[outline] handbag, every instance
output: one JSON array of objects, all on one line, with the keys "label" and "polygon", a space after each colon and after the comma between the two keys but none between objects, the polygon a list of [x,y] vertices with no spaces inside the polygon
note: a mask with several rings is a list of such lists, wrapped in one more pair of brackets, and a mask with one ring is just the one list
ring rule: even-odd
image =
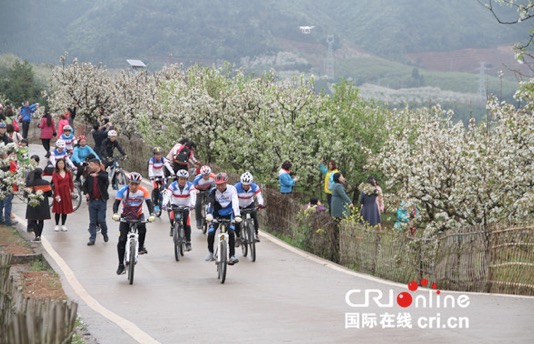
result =
[{"label": "handbag", "polygon": [[12,125],[15,131],[18,132],[20,131],[20,128],[18,122],[14,117],[12,120]]}]

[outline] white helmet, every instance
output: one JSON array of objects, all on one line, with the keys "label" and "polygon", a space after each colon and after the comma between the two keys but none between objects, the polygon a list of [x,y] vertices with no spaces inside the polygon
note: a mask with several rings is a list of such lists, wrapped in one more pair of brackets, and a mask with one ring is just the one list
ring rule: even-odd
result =
[{"label": "white helmet", "polygon": [[72,127],[70,125],[67,125],[63,126],[63,131],[72,131]]},{"label": "white helmet", "polygon": [[66,144],[64,140],[60,139],[58,139],[55,144],[56,148],[65,148],[66,146]]},{"label": "white helmet", "polygon": [[108,131],[107,136],[110,137],[116,137],[117,135],[117,131],[113,130],[109,130],[111,131]]},{"label": "white helmet", "polygon": [[134,183],[140,184],[142,180],[142,175],[136,172],[131,172],[129,175],[129,182]]},{"label": "white helmet", "polygon": [[248,185],[252,183],[253,179],[253,177],[251,173],[247,171],[248,172],[246,172],[242,174],[240,179],[242,184]]},{"label": "white helmet", "polygon": [[210,167],[206,165],[205,165],[200,168],[200,174],[205,175],[209,175],[212,171]]},{"label": "white helmet", "polygon": [[178,170],[176,174],[176,177],[179,178],[188,178],[189,176],[189,175],[188,171],[184,170]]}]

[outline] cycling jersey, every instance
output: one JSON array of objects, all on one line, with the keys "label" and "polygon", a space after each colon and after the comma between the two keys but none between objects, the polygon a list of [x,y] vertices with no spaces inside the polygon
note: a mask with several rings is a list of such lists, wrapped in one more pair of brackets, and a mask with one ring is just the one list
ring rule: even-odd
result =
[{"label": "cycling jersey", "polygon": [[74,135],[72,133],[68,136],[63,133],[63,134],[60,135],[60,139],[64,140],[65,142],[65,149],[68,150],[72,151],[73,149],[73,147],[76,141],[76,139]]},{"label": "cycling jersey", "polygon": [[259,205],[263,206],[263,198],[259,186],[255,183],[251,183],[249,189],[245,190],[241,182],[238,182],[235,186],[238,196],[239,202],[239,208],[245,208],[251,205],[254,201],[254,196],[256,196]]},{"label": "cycling jersey", "polygon": [[50,163],[54,169],[58,159],[64,159],[68,165],[72,168],[76,168],[75,167],[70,158],[68,154],[66,149],[64,149],[60,152],[57,148],[53,149],[49,158],[49,165]]},{"label": "cycling jersey", "polygon": [[144,200],[150,200],[150,195],[148,189],[141,185],[139,185],[138,189],[135,193],[130,191],[128,184],[119,189],[116,195],[116,200],[121,201],[123,206],[122,210],[122,214],[126,219],[133,220],[139,219],[143,213],[142,208]]},{"label": "cycling jersey", "polygon": [[173,171],[169,161],[164,157],[160,157],[162,158],[158,160],[154,157],[149,158],[148,169],[148,175],[150,179],[157,177],[164,177],[164,171],[163,167],[165,166],[171,174],[172,176],[175,172]]},{"label": "cycling jersey", "polygon": [[180,187],[178,181],[174,181],[174,182],[170,184],[164,196],[163,204],[168,204],[170,203],[179,206],[184,206],[193,207],[196,202],[196,194],[194,186],[191,182],[187,181],[184,187]]},{"label": "cycling jersey", "polygon": [[208,213],[212,214],[214,217],[221,216],[228,216],[232,215],[232,211],[234,216],[240,216],[239,202],[236,189],[233,185],[227,185],[227,188],[221,193],[216,187],[210,191],[209,198],[209,208]]},{"label": "cycling jersey", "polygon": [[214,187],[215,187],[215,174],[211,173],[210,173],[207,180],[201,174],[197,175],[193,181],[193,184],[197,190],[202,191],[208,190]]}]

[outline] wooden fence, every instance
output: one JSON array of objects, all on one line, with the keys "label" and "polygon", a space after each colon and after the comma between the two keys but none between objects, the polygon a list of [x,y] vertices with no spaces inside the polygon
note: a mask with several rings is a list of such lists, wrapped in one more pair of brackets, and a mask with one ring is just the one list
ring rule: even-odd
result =
[{"label": "wooden fence", "polygon": [[35,344],[70,343],[75,329],[75,323],[77,316],[77,303],[71,301],[43,300],[26,298],[23,294],[21,288],[14,285],[13,279],[9,274],[12,256],[11,254],[0,254],[0,343],[22,343]]},{"label": "wooden fence", "polygon": [[464,227],[450,230],[428,239],[407,235],[403,232],[388,230],[378,231],[353,221],[343,221],[336,230],[336,225],[326,213],[304,216],[302,212],[302,203],[297,199],[280,194],[272,190],[263,190],[269,207],[261,214],[260,226],[281,237],[289,238],[292,244],[322,257],[339,263],[355,270],[390,280],[404,283],[424,277],[436,283],[442,289],[528,295],[534,295],[534,223],[520,224],[496,224],[488,226]]}]

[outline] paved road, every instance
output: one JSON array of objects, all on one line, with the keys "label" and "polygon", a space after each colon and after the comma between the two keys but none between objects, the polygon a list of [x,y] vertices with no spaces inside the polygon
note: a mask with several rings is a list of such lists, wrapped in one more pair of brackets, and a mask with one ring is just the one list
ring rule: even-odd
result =
[{"label": "paved road", "polygon": [[[408,291],[406,286],[351,272],[341,267],[290,248],[267,234],[262,233],[262,241],[258,246],[258,260],[253,264],[249,259],[240,257],[240,263],[229,268],[226,284],[221,285],[217,279],[215,264],[203,261],[207,251],[206,237],[194,228],[192,237],[193,249],[178,263],[174,259],[168,221],[164,217],[149,225],[146,244],[149,254],[140,257],[133,286],[128,284],[126,275],[116,276],[115,271],[118,265],[116,247],[119,225],[110,220],[112,201],[108,205],[108,225],[110,229],[110,242],[104,243],[100,235],[95,246],[87,246],[88,211],[85,204],[67,220],[68,232],[54,232],[52,221],[45,224],[43,245],[52,264],[61,274],[67,294],[81,305],[78,311],[99,343],[221,343],[352,343],[364,341],[370,343],[482,343],[532,343],[534,336],[534,298],[455,293],[442,291],[439,297],[441,301],[448,299],[448,308],[436,307],[437,295],[420,290],[412,294],[421,301],[432,299],[433,307],[392,307],[380,308],[372,300],[367,308],[350,307],[346,301],[346,294],[351,290],[377,290],[387,295],[393,290],[394,299],[399,293]],[[367,317],[372,319],[373,313],[377,320],[375,328],[357,328],[351,319]],[[411,317],[412,328],[394,328],[404,323],[396,317],[400,313]],[[25,206],[17,200],[13,209],[20,218],[24,216]],[[363,303],[362,294],[352,293],[348,300],[353,303]],[[463,328],[442,328],[462,322]],[[40,147],[32,146],[32,151],[43,153]]]}]

